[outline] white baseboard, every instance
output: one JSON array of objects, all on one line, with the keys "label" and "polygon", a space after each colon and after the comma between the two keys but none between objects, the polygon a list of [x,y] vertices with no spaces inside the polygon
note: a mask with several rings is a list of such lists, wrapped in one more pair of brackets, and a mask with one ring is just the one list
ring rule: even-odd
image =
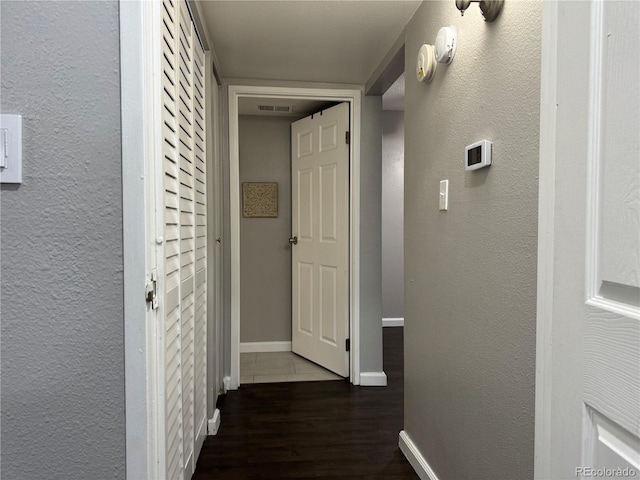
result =
[{"label": "white baseboard", "polygon": [[433,470],[426,461],[416,446],[404,430],[402,430],[399,435],[399,447],[421,480],[438,480],[438,478]]},{"label": "white baseboard", "polygon": [[385,327],[399,327],[397,326],[403,327],[404,325],[404,318],[383,318],[382,321],[382,326]]},{"label": "white baseboard", "polygon": [[220,410],[216,409],[214,413],[213,418],[209,419],[208,418],[208,423],[207,434],[210,435],[216,435],[218,431],[221,421],[220,414]]},{"label": "white baseboard", "polygon": [[225,394],[230,390],[231,384],[231,377],[229,376],[224,376],[223,379],[223,393]]},{"label": "white baseboard", "polygon": [[292,350],[291,341],[275,341],[271,342],[246,342],[240,343],[240,353],[268,352],[286,352]]},{"label": "white baseboard", "polygon": [[387,375],[383,372],[360,372],[360,386],[387,386]]}]

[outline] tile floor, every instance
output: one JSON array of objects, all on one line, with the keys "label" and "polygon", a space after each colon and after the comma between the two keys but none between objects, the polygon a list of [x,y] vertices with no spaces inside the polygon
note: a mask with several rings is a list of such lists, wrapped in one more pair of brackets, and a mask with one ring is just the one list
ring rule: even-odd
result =
[{"label": "tile floor", "polygon": [[263,352],[259,353],[240,353],[240,384],[257,383],[266,383],[312,381],[331,380],[344,380],[343,378],[291,352]]}]

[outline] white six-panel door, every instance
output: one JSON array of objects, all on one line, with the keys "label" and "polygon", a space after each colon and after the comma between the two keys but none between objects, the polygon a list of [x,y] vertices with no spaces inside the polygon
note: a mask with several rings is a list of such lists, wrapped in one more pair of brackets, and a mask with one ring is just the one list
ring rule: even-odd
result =
[{"label": "white six-panel door", "polygon": [[344,377],[349,376],[349,355],[346,348],[346,340],[349,334],[349,273],[348,269],[349,229],[349,146],[345,138],[349,127],[349,105],[344,103],[292,123],[292,237],[297,237],[297,244],[292,245],[292,351],[305,357]]},{"label": "white six-panel door", "polygon": [[162,74],[160,80],[162,84],[162,207],[164,214],[163,254],[161,310],[164,321],[161,370],[163,404],[161,408],[164,432],[160,445],[161,472],[166,479],[187,479],[191,477],[206,431],[206,261],[206,199],[204,83],[204,53],[196,35],[185,0],[163,0],[162,5]]},{"label": "white six-panel door", "polygon": [[[640,3],[593,0],[588,2],[562,2],[547,5],[551,31],[556,20],[558,39],[550,54],[551,76],[550,121],[542,126],[541,206],[556,199],[552,215],[541,207],[541,215],[548,219],[541,224],[541,243],[549,242],[548,264],[541,272],[549,283],[541,288],[537,386],[538,392],[536,434],[536,477],[540,479],[591,478],[640,478],[640,60]],[[555,158],[555,166],[548,172],[544,163]],[[547,239],[545,228],[552,232]]]}]

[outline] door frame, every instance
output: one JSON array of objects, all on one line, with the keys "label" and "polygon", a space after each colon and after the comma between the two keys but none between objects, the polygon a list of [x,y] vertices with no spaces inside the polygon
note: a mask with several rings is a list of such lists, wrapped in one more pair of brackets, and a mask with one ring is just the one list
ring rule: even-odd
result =
[{"label": "door frame", "polygon": [[[210,288],[211,283],[207,284],[208,305],[213,306],[213,310],[208,308],[208,317],[213,316],[214,325],[208,324],[207,333],[207,363],[208,417],[210,421],[214,418],[218,394],[222,391],[223,368],[222,347],[223,289],[222,218],[223,192],[222,171],[220,150],[221,128],[221,108],[220,93],[222,88],[214,72],[206,68],[206,94],[209,99],[207,103],[207,143],[210,147],[207,151],[207,207],[208,223],[207,228],[208,256],[207,275],[208,281],[213,283],[214,289]],[[205,51],[206,65],[213,65],[211,50]]]},{"label": "door frame", "polygon": [[537,309],[535,404],[534,478],[547,479],[550,475],[551,433],[551,413],[552,349],[554,265],[555,244],[554,239],[555,203],[556,139],[557,109],[557,91],[558,69],[557,61],[558,39],[558,1],[542,2],[541,80],[540,99],[539,193],[538,198]]},{"label": "door frame", "polygon": [[158,52],[160,47],[160,10],[154,2],[119,2],[122,157],[124,325],[126,460],[126,475],[131,478],[158,478],[162,437],[159,433],[164,427],[158,399],[161,395],[158,368],[159,361],[157,321],[159,310],[151,310],[145,299],[145,290],[150,270],[157,267],[155,246],[157,215],[155,211],[155,191],[158,187],[157,169],[155,157],[156,141],[160,134],[160,122],[154,115],[158,110],[159,94],[154,85],[154,73],[160,69]]},{"label": "door frame", "polygon": [[326,101],[345,102],[350,103],[350,125],[351,139],[350,143],[349,218],[349,304],[350,320],[349,331],[351,348],[350,353],[350,382],[357,386],[360,382],[359,314],[360,258],[360,139],[361,89],[294,88],[262,86],[229,85],[228,93],[229,105],[229,153],[230,175],[230,234],[231,278],[231,340],[230,344],[231,366],[229,389],[237,389],[240,384],[240,301],[241,296],[240,279],[240,208],[239,146],[238,107],[239,98],[254,97],[277,99],[306,99]]},{"label": "door frame", "polygon": [[[119,12],[122,168],[123,257],[125,395],[125,458],[127,478],[154,479],[163,477],[164,427],[163,403],[164,394],[160,368],[162,364],[161,355],[162,329],[157,329],[162,311],[162,300],[158,310],[151,310],[145,299],[145,289],[152,267],[158,270],[158,292],[162,292],[162,262],[150,261],[150,257],[156,257],[162,235],[163,211],[156,209],[156,192],[162,189],[162,179],[156,153],[162,142],[162,122],[157,113],[162,110],[161,90],[156,84],[160,67],[162,4],[158,2],[138,2],[122,1],[118,4]],[[210,68],[215,61],[211,50],[205,50],[207,92],[217,91],[207,106],[207,115],[213,114],[208,131],[214,140],[207,154],[207,170],[215,177],[209,187],[218,189],[216,195],[209,198],[208,208],[213,206],[214,219],[209,221],[215,229],[215,234],[220,235],[222,220],[222,181],[219,150],[220,128],[219,87]],[[207,332],[219,332],[222,319],[222,266],[220,249],[208,230],[207,257],[214,262],[214,275],[207,278],[207,289],[216,296],[215,311],[207,315]],[[222,347],[222,340],[219,334],[215,339],[217,345],[207,345],[208,351],[216,351],[216,367],[220,370],[222,362],[217,360]],[[218,386],[207,386],[207,403],[215,402]],[[197,25],[198,12],[193,8],[191,12]],[[208,368],[212,359],[207,355]],[[207,383],[213,378],[207,373]]]}]

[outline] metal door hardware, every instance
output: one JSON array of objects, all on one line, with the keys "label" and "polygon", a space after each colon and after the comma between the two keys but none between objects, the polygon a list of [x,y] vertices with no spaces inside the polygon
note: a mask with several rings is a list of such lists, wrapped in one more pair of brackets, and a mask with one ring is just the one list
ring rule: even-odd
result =
[{"label": "metal door hardware", "polygon": [[154,310],[158,308],[157,287],[157,269],[152,269],[146,285],[145,293],[145,297],[147,302],[151,303],[151,306]]}]

